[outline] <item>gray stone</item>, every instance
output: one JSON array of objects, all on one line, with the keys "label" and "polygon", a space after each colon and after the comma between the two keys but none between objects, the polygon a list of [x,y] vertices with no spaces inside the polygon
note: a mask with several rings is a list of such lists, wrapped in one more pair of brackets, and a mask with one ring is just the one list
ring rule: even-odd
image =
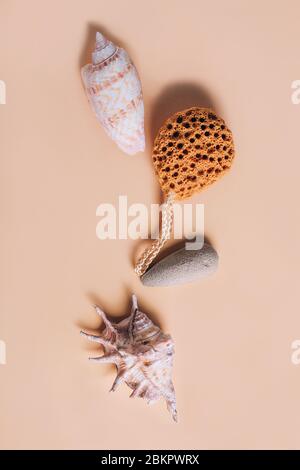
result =
[{"label": "gray stone", "polygon": [[200,250],[188,250],[184,247],[170,254],[151,267],[141,278],[141,282],[146,286],[169,286],[189,283],[197,281],[207,277],[216,272],[218,265],[218,254],[209,244],[205,243]]}]

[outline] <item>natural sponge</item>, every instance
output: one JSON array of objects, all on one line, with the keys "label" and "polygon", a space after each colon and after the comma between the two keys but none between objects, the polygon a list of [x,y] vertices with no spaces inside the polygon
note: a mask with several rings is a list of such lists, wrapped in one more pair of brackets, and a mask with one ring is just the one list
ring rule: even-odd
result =
[{"label": "natural sponge", "polygon": [[231,166],[234,155],[234,147],[232,134],[222,119],[216,115],[212,109],[194,107],[177,113],[166,120],[155,139],[153,157],[154,166],[162,189],[165,194],[173,192],[178,200],[187,198],[200,191],[219,179]]}]

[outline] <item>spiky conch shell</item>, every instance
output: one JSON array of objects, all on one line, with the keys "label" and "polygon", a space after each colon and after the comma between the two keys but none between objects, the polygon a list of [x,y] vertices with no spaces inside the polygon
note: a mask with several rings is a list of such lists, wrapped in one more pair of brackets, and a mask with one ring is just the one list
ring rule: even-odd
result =
[{"label": "spiky conch shell", "polygon": [[136,68],[125,50],[118,47],[98,32],[96,35],[96,43],[94,52],[92,54],[92,64],[88,64],[83,67],[81,72],[85,90],[92,108],[96,114],[98,120],[110,138],[114,140],[123,151],[128,154],[133,154],[145,150],[144,119],[144,109],[141,84]]},{"label": "spiky conch shell", "polygon": [[81,330],[81,334],[90,340],[100,343],[105,351],[103,356],[90,358],[90,360],[101,363],[111,363],[116,365],[117,375],[110,391],[115,391],[118,385],[124,382],[133,390],[130,397],[142,397],[149,403],[154,403],[162,397],[166,402],[167,407],[176,422],[177,416],[175,392],[172,380],[172,372],[174,349],[174,344],[170,335],[164,334],[158,326],[154,325],[147,315],[139,310],[136,297],[132,295],[132,308],[130,316],[117,323],[109,321],[104,313],[99,307],[95,306],[96,311],[104,321],[105,328],[101,336],[90,335]]}]

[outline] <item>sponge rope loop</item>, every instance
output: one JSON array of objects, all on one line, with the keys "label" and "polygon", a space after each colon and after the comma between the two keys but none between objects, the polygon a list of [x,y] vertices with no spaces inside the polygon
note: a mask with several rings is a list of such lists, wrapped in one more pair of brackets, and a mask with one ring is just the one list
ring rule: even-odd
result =
[{"label": "sponge rope loop", "polygon": [[174,216],[173,211],[174,193],[169,193],[165,202],[162,207],[162,225],[161,234],[159,238],[153,242],[151,246],[145,250],[139,259],[135,267],[135,272],[139,275],[137,276],[142,276],[147,270],[150,265],[157,256],[166,242],[170,237],[172,229]]}]

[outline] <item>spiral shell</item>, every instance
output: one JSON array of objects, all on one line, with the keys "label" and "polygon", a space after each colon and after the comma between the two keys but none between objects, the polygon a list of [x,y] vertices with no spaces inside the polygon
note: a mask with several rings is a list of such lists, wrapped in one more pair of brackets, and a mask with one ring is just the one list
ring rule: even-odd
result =
[{"label": "spiral shell", "polygon": [[101,317],[105,325],[104,333],[100,336],[90,335],[82,331],[81,334],[90,340],[101,344],[104,350],[104,355],[89,359],[100,363],[111,363],[116,365],[117,375],[110,391],[114,391],[124,381],[132,390],[130,397],[142,397],[149,403],[154,403],[162,397],[167,402],[167,407],[175,421],[177,421],[176,398],[171,376],[173,363],[174,345],[171,336],[163,333],[160,328],[153,323],[146,314],[139,310],[136,298],[133,294],[131,315],[118,323],[110,322],[103,311],[99,307],[95,306],[96,311]]},{"label": "spiral shell", "polygon": [[92,64],[88,64],[83,67],[81,72],[85,90],[92,108],[96,114],[98,120],[110,138],[114,140],[123,151],[128,154],[134,154],[144,150],[145,146],[144,123],[144,109],[141,84],[137,71],[126,51],[120,48],[104,37],[101,33],[97,32],[95,49],[92,55]]}]

